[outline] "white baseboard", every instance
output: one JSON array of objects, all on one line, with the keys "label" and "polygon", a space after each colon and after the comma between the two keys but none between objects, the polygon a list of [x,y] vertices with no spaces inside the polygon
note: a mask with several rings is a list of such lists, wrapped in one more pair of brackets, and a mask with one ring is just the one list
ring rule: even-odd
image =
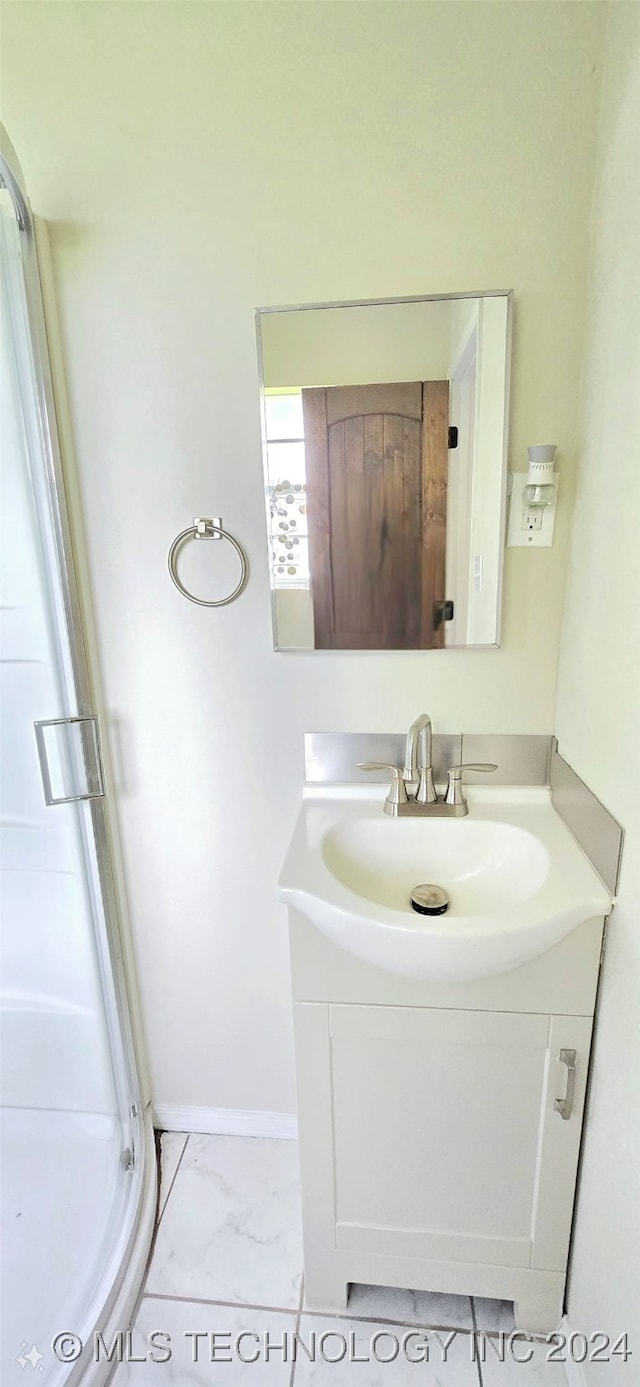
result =
[{"label": "white baseboard", "polygon": [[[583,1364],[571,1360],[569,1355],[567,1355],[567,1360],[564,1365],[567,1382],[567,1387],[587,1387],[587,1381]],[[571,1336],[574,1331],[566,1316],[561,1321],[560,1329],[568,1342]]]},{"label": "white baseboard", "polygon": [[295,1114],[268,1111],[236,1110],[159,1104],[154,1106],[153,1115],[154,1126],[161,1130],[189,1133],[277,1138],[293,1140],[297,1139],[297,1119]]}]

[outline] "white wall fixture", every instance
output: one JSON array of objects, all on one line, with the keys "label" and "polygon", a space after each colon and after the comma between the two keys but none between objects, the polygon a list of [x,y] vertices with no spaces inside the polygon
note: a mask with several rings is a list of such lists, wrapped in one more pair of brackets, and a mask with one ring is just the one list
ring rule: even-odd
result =
[{"label": "white wall fixture", "polygon": [[531,546],[548,547],[552,546],[557,500],[559,476],[555,468],[556,445],[552,444],[531,445],[528,449],[529,464],[527,473],[512,473],[512,479],[507,542],[510,546]]}]

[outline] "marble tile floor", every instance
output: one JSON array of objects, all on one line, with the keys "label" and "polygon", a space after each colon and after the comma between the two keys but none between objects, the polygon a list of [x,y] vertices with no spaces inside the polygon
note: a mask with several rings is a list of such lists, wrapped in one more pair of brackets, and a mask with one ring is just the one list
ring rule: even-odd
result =
[{"label": "marble tile floor", "polygon": [[119,1364],[112,1379],[113,1387],[171,1387],[199,1387],[216,1382],[277,1387],[473,1387],[567,1387],[563,1365],[548,1362],[546,1345],[521,1342],[517,1347],[525,1361],[499,1357],[497,1333],[514,1329],[511,1304],[468,1297],[354,1285],[344,1314],[317,1314],[304,1306],[297,1144],[282,1140],[163,1133],[161,1141],[161,1180],[157,1229],[148,1271],[132,1328],[130,1361]]}]

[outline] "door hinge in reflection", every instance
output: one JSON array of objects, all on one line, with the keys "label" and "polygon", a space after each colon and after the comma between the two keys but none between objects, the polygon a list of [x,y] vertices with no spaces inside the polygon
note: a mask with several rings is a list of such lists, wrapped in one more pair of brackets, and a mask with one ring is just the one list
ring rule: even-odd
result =
[{"label": "door hinge in reflection", "polygon": [[436,629],[444,622],[452,621],[454,618],[454,602],[450,600],[435,602],[434,609],[434,626]]},{"label": "door hinge in reflection", "polygon": [[448,450],[455,450],[458,446],[458,426],[449,426],[448,431]]},{"label": "door hinge in reflection", "polygon": [[127,1147],[122,1150],[120,1157],[120,1165],[124,1171],[131,1172],[134,1167],[134,1155],[131,1147]]}]

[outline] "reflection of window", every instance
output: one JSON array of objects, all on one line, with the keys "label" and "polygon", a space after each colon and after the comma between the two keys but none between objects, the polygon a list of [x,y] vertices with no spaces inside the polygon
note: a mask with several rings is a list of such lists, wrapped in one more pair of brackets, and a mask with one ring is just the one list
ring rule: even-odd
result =
[{"label": "reflection of window", "polygon": [[270,522],[272,585],[277,588],[309,588],[307,511],[302,396],[299,392],[265,394],[268,491]]}]

